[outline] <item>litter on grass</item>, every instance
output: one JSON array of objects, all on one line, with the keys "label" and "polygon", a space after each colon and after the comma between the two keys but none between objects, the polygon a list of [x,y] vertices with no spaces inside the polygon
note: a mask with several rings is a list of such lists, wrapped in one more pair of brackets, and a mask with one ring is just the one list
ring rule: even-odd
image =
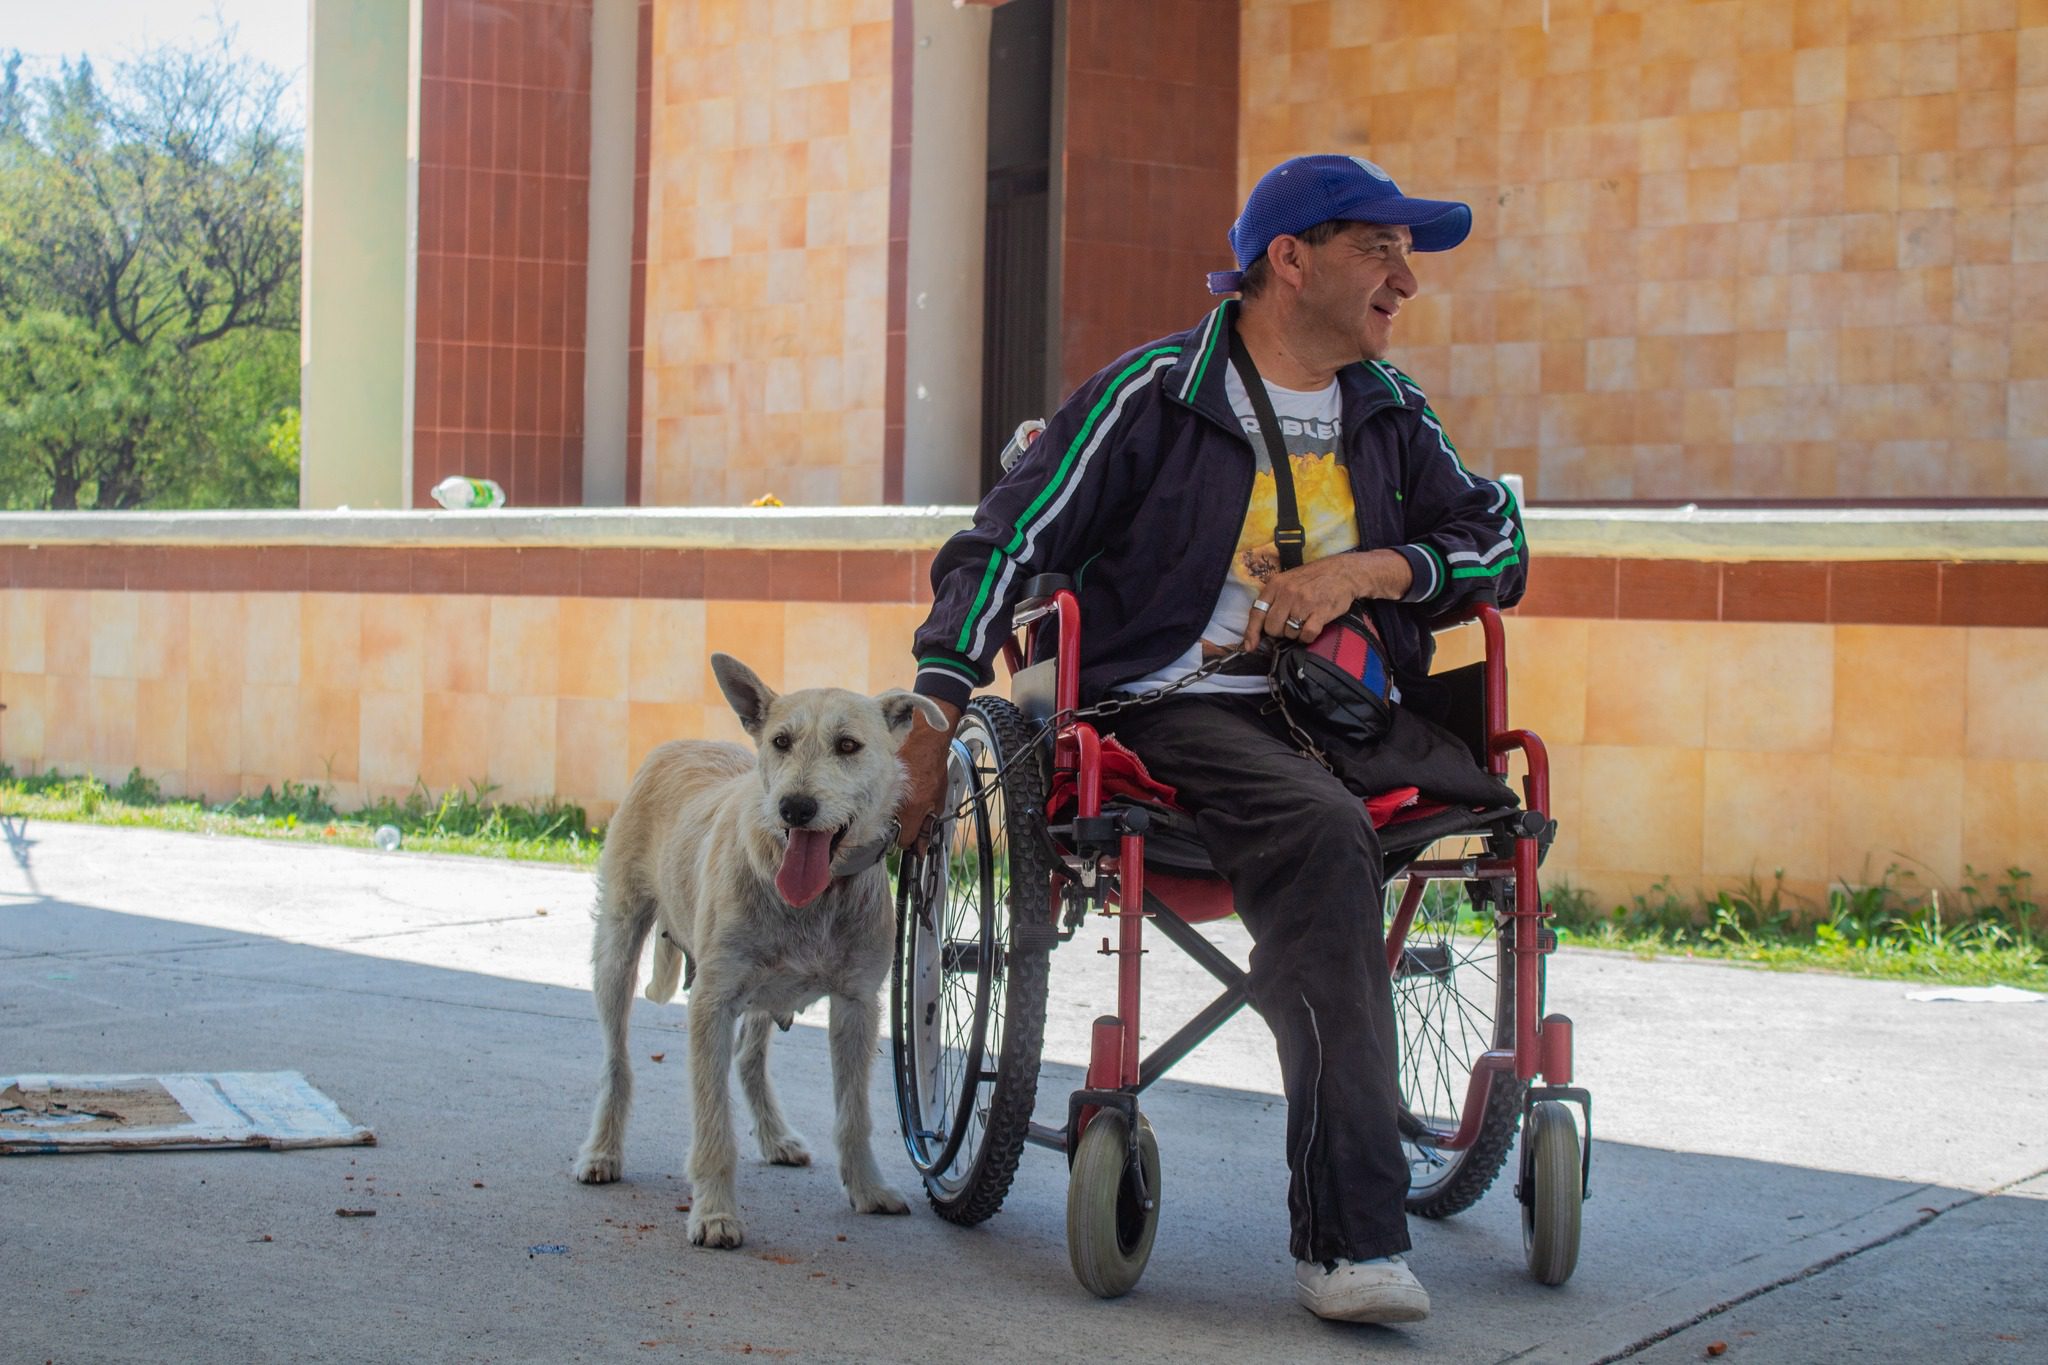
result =
[{"label": "litter on grass", "polygon": [[2009,986],[1997,985],[1993,986],[1952,986],[1906,992],[1908,1001],[2011,1004],[2032,1003],[2048,1000],[2048,995]]},{"label": "litter on grass", "polygon": [[114,1076],[0,1075],[0,1155],[223,1147],[288,1148],[375,1144],[374,1132],[353,1122],[298,1072],[228,1072]]}]

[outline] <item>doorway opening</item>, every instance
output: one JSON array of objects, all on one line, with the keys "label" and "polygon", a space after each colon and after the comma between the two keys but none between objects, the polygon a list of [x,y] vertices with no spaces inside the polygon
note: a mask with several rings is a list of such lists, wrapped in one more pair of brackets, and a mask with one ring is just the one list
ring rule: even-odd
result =
[{"label": "doorway opening", "polygon": [[1000,478],[999,453],[1020,420],[1048,415],[1048,375],[1056,0],[1010,0],[993,11],[989,56],[981,432],[981,487],[984,492]]}]

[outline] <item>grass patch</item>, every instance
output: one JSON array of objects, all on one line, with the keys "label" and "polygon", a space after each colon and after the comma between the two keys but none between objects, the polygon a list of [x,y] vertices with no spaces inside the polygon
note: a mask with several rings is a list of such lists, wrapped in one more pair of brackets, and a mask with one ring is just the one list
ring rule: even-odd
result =
[{"label": "grass patch", "polygon": [[1675,956],[1743,962],[1780,970],[1820,970],[1872,977],[1966,985],[2004,984],[2048,992],[2048,927],[2028,871],[2014,867],[1997,876],[1968,869],[1961,891],[1919,887],[1913,875],[1894,864],[1875,883],[1830,887],[1824,907],[1787,895],[1780,873],[1767,888],[1758,878],[1710,897],[1683,897],[1663,883],[1603,912],[1589,892],[1559,885],[1545,894],[1561,944],[1628,951],[1646,959]]},{"label": "grass patch", "polygon": [[343,814],[319,786],[294,783],[220,803],[165,797],[154,781],[133,770],[120,785],[110,786],[95,776],[21,775],[0,764],[0,814],[50,820],[265,838],[354,847],[375,847],[375,832],[384,825],[397,828],[406,851],[450,853],[585,865],[595,864],[602,846],[602,831],[592,827],[582,807],[553,801],[521,804],[491,802],[491,787],[478,782],[433,798],[420,784],[402,801],[387,798]]},{"label": "grass patch", "polygon": [[[1969,871],[1961,891],[1920,887],[1910,873],[1894,865],[1871,885],[1837,884],[1820,907],[1788,895],[1778,875],[1768,887],[1756,879],[1709,897],[1686,897],[1662,883],[1606,909],[1589,892],[1560,883],[1544,893],[1561,944],[1631,952],[1644,960],[1668,956],[1743,962],[1778,970],[1817,970],[1871,977],[1965,985],[2005,984],[2048,992],[2048,922],[2028,871],[2014,867],[1997,876]],[[403,849],[594,866],[604,839],[579,806],[554,801],[520,804],[491,802],[492,787],[478,782],[433,798],[420,784],[402,801],[385,799],[343,814],[319,786],[294,783],[220,803],[164,797],[155,782],[135,771],[114,787],[93,776],[21,775],[0,764],[0,814],[52,820],[277,839],[368,848],[383,825],[399,829]],[[1430,888],[1432,915],[1446,913],[1439,896],[1463,897],[1462,890],[1444,883]]]}]

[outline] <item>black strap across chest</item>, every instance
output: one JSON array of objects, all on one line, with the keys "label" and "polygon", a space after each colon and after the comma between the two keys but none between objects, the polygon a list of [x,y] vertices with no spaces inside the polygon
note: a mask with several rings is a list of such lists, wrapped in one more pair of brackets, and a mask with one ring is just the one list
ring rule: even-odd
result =
[{"label": "black strap across chest", "polygon": [[1298,568],[1303,563],[1304,531],[1299,515],[1291,472],[1291,465],[1270,395],[1240,334],[1233,327],[1231,337],[1231,362],[1245,388],[1267,450],[1275,481],[1276,503],[1275,543],[1283,571]]}]

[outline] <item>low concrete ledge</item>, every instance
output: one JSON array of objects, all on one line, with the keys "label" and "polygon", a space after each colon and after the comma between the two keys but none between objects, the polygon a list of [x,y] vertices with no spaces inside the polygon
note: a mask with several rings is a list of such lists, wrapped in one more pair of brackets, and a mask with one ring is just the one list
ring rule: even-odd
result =
[{"label": "low concrete ledge", "polygon": [[2048,561],[2048,512],[2037,508],[1997,509],[1802,508],[1798,509],[1704,509],[1690,505],[1673,509],[1531,508],[1525,512],[1529,539],[1540,554],[1575,557],[1727,561],[1774,560]]},{"label": "low concrete ledge", "polygon": [[695,508],[636,509],[588,508],[476,511],[406,510],[0,513],[0,544],[239,546],[272,545],[450,547],[913,549],[935,547],[971,523],[971,507]]},{"label": "low concrete ledge", "polygon": [[[833,508],[692,508],[504,510],[489,512],[407,511],[271,511],[0,513],[0,544],[14,545],[327,546],[821,549],[932,549],[972,522],[972,508],[837,507]],[[1529,508],[1526,529],[1538,554],[1566,557],[1725,561],[1778,560],[2048,561],[2048,512],[2037,509],[1560,509]]]}]

